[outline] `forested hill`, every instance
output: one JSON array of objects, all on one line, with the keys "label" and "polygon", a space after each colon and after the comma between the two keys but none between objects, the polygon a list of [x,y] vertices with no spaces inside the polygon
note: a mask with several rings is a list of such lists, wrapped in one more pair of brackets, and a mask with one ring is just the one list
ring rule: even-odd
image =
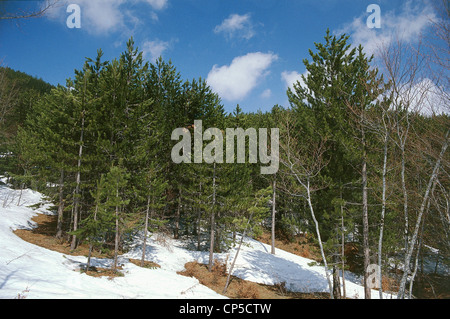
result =
[{"label": "forested hill", "polygon": [[21,90],[34,90],[41,93],[47,93],[51,91],[52,85],[46,82],[42,78],[38,78],[21,71],[12,69],[8,67],[0,67],[0,71],[4,73],[7,79],[14,82],[15,86]]},{"label": "forested hill", "polygon": [[31,105],[42,95],[50,92],[53,86],[43,80],[20,71],[5,67],[0,67],[0,78],[1,124],[1,132],[2,138],[14,136],[19,125],[23,125],[27,115],[31,109]]}]

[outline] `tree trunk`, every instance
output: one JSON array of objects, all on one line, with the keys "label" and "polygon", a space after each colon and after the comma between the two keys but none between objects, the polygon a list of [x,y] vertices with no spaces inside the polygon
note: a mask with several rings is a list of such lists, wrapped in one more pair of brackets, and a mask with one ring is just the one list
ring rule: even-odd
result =
[{"label": "tree trunk", "polygon": [[409,233],[409,226],[408,205],[408,193],[406,187],[406,179],[405,174],[406,176],[406,171],[405,165],[406,167],[405,158],[405,148],[404,144],[402,144],[401,149],[401,174],[402,188],[404,203],[403,207],[404,215],[404,223],[405,221],[404,230],[404,240],[405,252],[408,251]]},{"label": "tree trunk", "polygon": [[247,222],[246,228],[244,229],[239,245],[232,263],[228,272],[228,274],[225,286],[223,291],[222,294],[226,294],[226,293],[229,283],[230,278],[236,261],[238,257],[239,253],[249,225],[251,220],[253,216],[253,213],[252,213],[249,218]]},{"label": "tree trunk", "polygon": [[[83,149],[83,140],[85,119],[84,116],[84,112],[83,110],[82,117],[80,140],[79,153],[77,165],[76,184],[75,192],[74,197],[74,201],[73,224],[73,231],[76,231],[78,228],[78,215],[80,199],[79,198],[81,178],[81,161]],[[72,235],[71,250],[75,249],[77,245],[77,235]]]},{"label": "tree trunk", "polygon": [[[323,246],[320,233],[319,226],[318,222],[316,218],[311,200],[310,187],[309,182],[309,178],[306,185],[307,199],[308,205],[314,222],[318,241],[322,257],[324,263],[324,267],[327,280],[329,287],[330,294],[330,298],[333,299],[333,294],[332,283],[330,279],[330,276],[327,261],[325,255]],[[297,180],[299,180],[298,176],[296,176]]]},{"label": "tree trunk", "polygon": [[342,294],[344,300],[346,297],[345,275],[345,240],[344,225],[344,221],[343,208],[341,204],[341,230],[342,228],[341,237],[341,253],[342,273],[342,283],[343,289]]},{"label": "tree trunk", "polygon": [[273,190],[272,209],[272,221],[271,234],[272,238],[271,249],[271,254],[275,255],[275,223],[276,205],[276,181],[274,178],[273,183]]},{"label": "tree trunk", "polygon": [[[93,249],[92,238],[90,240],[89,247],[88,258],[86,271],[88,271],[90,267],[90,264],[92,252]],[[98,205],[99,205],[98,201],[97,201],[94,214],[94,221],[97,221]]]},{"label": "tree trunk", "polygon": [[[115,240],[114,259],[114,265],[113,267],[114,273],[117,269],[118,254],[119,242],[119,208],[116,204],[115,213]],[[119,185],[117,185],[116,194],[116,198],[118,201],[119,195]]]},{"label": "tree trunk", "polygon": [[179,238],[180,220],[181,210],[181,186],[179,186],[179,190],[178,205],[175,220],[174,238],[177,239]]},{"label": "tree trunk", "polygon": [[409,274],[409,267],[413,251],[414,245],[417,240],[420,225],[426,206],[430,192],[434,182],[437,177],[440,167],[441,162],[444,154],[448,146],[448,137],[450,130],[448,130],[445,136],[445,140],[438,158],[435,165],[426,189],[420,208],[418,215],[417,220],[414,231],[408,246],[408,250],[406,253],[404,271],[401,279],[399,291],[397,296],[399,300],[405,298],[405,293],[406,281]]},{"label": "tree trunk", "polygon": [[379,289],[379,297],[381,300],[383,295],[382,286],[382,271],[381,273],[382,265],[382,247],[383,239],[384,225],[386,206],[386,187],[387,165],[388,147],[389,133],[387,132],[384,137],[384,154],[383,161],[382,184],[382,207],[381,211],[380,232],[378,246],[378,279],[380,284]]},{"label": "tree trunk", "polygon": [[212,271],[213,261],[214,248],[215,228],[215,210],[216,190],[216,182],[215,184],[216,176],[216,163],[214,163],[213,176],[213,189],[212,206],[211,215],[210,236],[210,244],[209,259],[209,263],[208,268],[210,272]]},{"label": "tree trunk", "polygon": [[369,277],[368,268],[370,264],[369,236],[369,231],[368,208],[367,171],[366,148],[365,133],[363,128],[362,133],[362,145],[363,149],[362,170],[362,196],[363,218],[363,240],[364,262],[364,289],[365,299],[371,299],[371,291],[369,283]]},{"label": "tree trunk", "polygon": [[341,299],[340,281],[339,276],[339,271],[337,266],[335,264],[333,267],[333,295],[335,299]]},{"label": "tree trunk", "polygon": [[146,214],[145,219],[144,234],[142,250],[141,265],[142,268],[144,265],[145,258],[146,252],[146,247],[148,231],[148,224],[150,205],[150,196],[149,194],[147,201]]},{"label": "tree trunk", "polygon": [[[197,222],[197,250],[200,251],[201,247],[201,208],[196,208],[198,209]],[[202,190],[201,187],[202,185],[200,181],[199,188],[199,201],[200,199],[200,195]]]},{"label": "tree trunk", "polygon": [[62,234],[63,215],[64,209],[64,196],[63,191],[64,185],[64,170],[61,170],[59,184],[59,199],[58,212],[57,227],[56,238],[59,239],[61,238]]}]

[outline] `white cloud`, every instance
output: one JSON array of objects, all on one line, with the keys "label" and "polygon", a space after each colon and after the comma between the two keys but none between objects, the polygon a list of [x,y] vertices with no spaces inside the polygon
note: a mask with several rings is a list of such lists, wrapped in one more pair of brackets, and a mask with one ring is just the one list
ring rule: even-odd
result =
[{"label": "white cloud", "polygon": [[76,2],[81,6],[81,14],[82,28],[87,30],[90,33],[104,33],[117,30],[124,26],[124,14],[119,8],[121,4],[125,2],[124,0],[98,0],[94,1],[86,0],[77,0]]},{"label": "white cloud", "polygon": [[[66,11],[68,4],[79,4],[81,12],[81,29],[86,31],[91,34],[100,35],[118,31],[125,32],[142,23],[138,17],[138,13],[136,9],[132,9],[125,7],[127,0],[66,0],[61,2],[55,7],[48,11],[48,18],[54,20],[59,20],[65,22],[68,15]],[[157,11],[165,9],[168,4],[168,0],[136,0],[136,2],[149,5],[151,9]],[[157,21],[158,17],[153,10],[148,15],[151,20]]]},{"label": "white cloud", "polygon": [[250,14],[241,15],[237,14],[231,14],[228,18],[224,20],[221,24],[215,27],[214,32],[217,33],[222,33],[230,39],[236,37],[243,38],[247,40],[251,39],[255,34],[253,24],[251,20]]},{"label": "white cloud", "polygon": [[435,18],[435,14],[433,10],[430,6],[417,4],[413,6],[412,1],[407,1],[403,6],[403,11],[396,13],[393,11],[384,12],[381,5],[381,28],[369,28],[366,23],[369,14],[365,14],[353,20],[352,22],[345,25],[335,33],[340,34],[345,33],[351,35],[351,41],[356,45],[361,44],[364,48],[366,53],[370,54],[376,54],[378,49],[382,45],[388,45],[397,38],[407,42],[412,42],[420,38],[420,36],[430,24],[430,20]]},{"label": "white cloud", "polygon": [[272,91],[269,89],[264,90],[261,94],[260,97],[266,99],[271,97],[272,95]]},{"label": "white cloud", "polygon": [[220,95],[223,99],[230,100],[238,100],[246,97],[258,84],[261,79],[267,75],[269,66],[278,58],[276,54],[256,52],[257,53],[250,53],[246,55],[234,58],[230,65],[220,66],[214,65],[207,77],[207,81],[211,88]]},{"label": "white cloud", "polygon": [[285,82],[286,87],[291,89],[292,90],[294,89],[293,85],[298,82],[299,82],[301,86],[304,86],[304,82],[302,78],[301,77],[302,75],[306,77],[307,75],[307,71],[304,72],[306,73],[301,74],[296,71],[283,71],[281,75],[282,80]]},{"label": "white cloud", "polygon": [[436,85],[430,78],[424,78],[419,82],[411,86],[405,85],[399,94],[400,99],[404,104],[409,106],[409,110],[419,112],[425,115],[439,115],[443,113],[450,114],[450,104],[449,106],[450,97],[449,93],[445,91],[445,89]]},{"label": "white cloud", "polygon": [[166,8],[168,3],[168,0],[144,0],[155,10],[161,10]]},{"label": "white cloud", "polygon": [[145,41],[142,45],[142,49],[144,57],[153,63],[158,58],[163,55],[164,51],[165,51],[170,47],[170,43],[165,41],[163,41],[156,39],[158,40],[150,41]]}]

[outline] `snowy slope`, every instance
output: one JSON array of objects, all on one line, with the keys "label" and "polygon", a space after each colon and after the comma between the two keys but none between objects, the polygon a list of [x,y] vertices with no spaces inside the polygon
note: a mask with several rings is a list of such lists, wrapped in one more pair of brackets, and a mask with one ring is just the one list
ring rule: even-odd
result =
[{"label": "snowy slope", "polygon": [[[181,241],[171,240],[170,245],[161,245],[151,237],[146,252],[146,258],[159,264],[162,268],[154,269],[147,269],[139,267],[129,262],[128,258],[140,259],[142,252],[141,243],[137,240],[129,252],[119,258],[126,275],[112,279],[91,277],[78,271],[81,264],[86,262],[86,256],[66,256],[60,253],[39,247],[24,241],[13,233],[14,229],[35,227],[30,219],[38,213],[50,214],[48,202],[37,209],[28,206],[45,202],[40,194],[31,190],[24,190],[18,207],[19,191],[0,185],[0,298],[8,299],[15,298],[20,294],[28,298],[102,298],[207,299],[218,299],[225,298],[199,283],[197,279],[178,275],[177,271],[183,270],[186,262],[197,260],[206,264],[208,257],[207,253],[187,250]],[[248,239],[242,249],[236,262],[233,274],[244,279],[266,284],[286,282],[286,287],[294,291],[311,292],[327,291],[327,284],[324,273],[323,267],[307,265],[313,261],[277,249],[276,255],[270,255],[270,247],[252,239]],[[364,295],[363,287],[347,279],[346,284],[347,296],[361,299]],[[235,251],[231,249],[228,253],[217,254],[216,258],[231,262],[235,255]],[[110,264],[112,260],[101,260],[93,258],[92,266],[104,266]],[[378,298],[378,292],[373,290],[373,298]]]}]

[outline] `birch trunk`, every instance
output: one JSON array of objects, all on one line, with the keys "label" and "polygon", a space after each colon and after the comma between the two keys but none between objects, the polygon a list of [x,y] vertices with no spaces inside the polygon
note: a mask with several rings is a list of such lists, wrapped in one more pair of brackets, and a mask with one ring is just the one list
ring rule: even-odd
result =
[{"label": "birch trunk", "polygon": [[341,235],[341,248],[342,252],[341,252],[342,272],[342,283],[343,289],[342,294],[344,300],[346,297],[345,275],[345,242],[344,225],[344,221],[343,208],[341,204],[341,226],[342,230]]},{"label": "birch trunk", "polygon": [[444,154],[448,146],[448,137],[450,130],[448,130],[445,136],[445,140],[438,158],[434,167],[423,198],[418,214],[417,221],[415,226],[414,231],[408,246],[408,251],[406,252],[404,270],[403,275],[401,279],[400,286],[397,298],[402,300],[405,296],[405,290],[407,278],[409,274],[409,267],[413,251],[414,245],[417,240],[420,225],[426,206],[431,189],[437,177],[440,167],[441,162]]},{"label": "birch trunk", "polygon": [[[333,289],[328,266],[324,251],[319,228],[319,225],[314,212],[313,206],[311,200],[310,187],[309,182],[309,178],[306,185],[307,199],[307,200],[310,211],[311,214],[315,225],[316,232],[318,239],[320,249],[322,258],[324,263],[324,267],[327,280],[329,287],[330,294],[330,298],[333,299]],[[299,180],[297,175],[297,180]]]},{"label": "birch trunk", "polygon": [[271,254],[275,255],[275,223],[276,205],[276,181],[274,178],[273,183],[273,190],[272,209],[272,221],[271,234],[272,238],[271,249]]},{"label": "birch trunk", "polygon": [[[91,242],[89,244],[89,250],[88,255],[87,266],[86,271],[88,271],[90,267],[90,265],[91,257],[93,248],[92,239]],[[94,213],[94,221],[97,221],[98,206],[99,204],[97,201]]]},{"label": "birch trunk", "polygon": [[378,276],[380,285],[379,288],[379,298],[382,299],[383,292],[382,289],[382,274],[381,270],[382,264],[382,245],[383,241],[384,225],[386,206],[386,187],[387,165],[387,159],[388,147],[389,133],[386,133],[384,137],[384,154],[383,161],[382,184],[382,206],[381,213],[380,232],[378,246]]},{"label": "birch trunk", "polygon": [[209,263],[208,268],[210,272],[212,271],[213,261],[214,248],[215,228],[215,210],[216,190],[216,182],[215,184],[216,178],[216,163],[214,163],[213,174],[213,187],[212,208],[211,215],[210,236],[210,240],[209,259]]},{"label": "birch trunk", "polygon": [[181,186],[180,184],[179,189],[178,205],[175,220],[174,238],[177,239],[179,238],[180,219],[181,211]]},{"label": "birch trunk", "polygon": [[[80,142],[78,160],[77,164],[76,185],[74,197],[74,201],[73,224],[73,231],[76,231],[78,228],[78,220],[79,202],[80,202],[79,198],[81,178],[81,161],[83,149],[84,131],[85,120],[84,113],[84,109],[82,113],[82,118],[80,138]],[[75,249],[77,245],[77,235],[72,235],[71,250]]]},{"label": "birch trunk", "polygon": [[248,227],[253,216],[253,213],[252,213],[247,222],[246,228],[244,230],[243,234],[242,234],[240,242],[234,258],[229,270],[225,286],[223,291],[222,294],[226,294],[227,289],[229,284],[229,282],[234,266],[239,254],[241,247],[247,231]]},{"label": "birch trunk", "polygon": [[119,240],[119,217],[118,206],[116,206],[115,215],[115,240],[114,259],[114,263],[113,270],[116,271],[117,269],[118,256]]},{"label": "birch trunk", "polygon": [[367,169],[365,137],[365,133],[363,128],[362,133],[363,161],[362,162],[362,193],[363,215],[363,240],[364,262],[364,289],[365,299],[371,299],[371,289],[368,281],[369,277],[368,268],[370,264],[369,236],[368,206],[367,181]]},{"label": "birch trunk", "polygon": [[147,201],[146,212],[144,230],[144,234],[142,250],[141,265],[142,268],[144,265],[145,258],[146,252],[146,247],[148,232],[148,224],[150,205],[150,196],[148,196]]}]

